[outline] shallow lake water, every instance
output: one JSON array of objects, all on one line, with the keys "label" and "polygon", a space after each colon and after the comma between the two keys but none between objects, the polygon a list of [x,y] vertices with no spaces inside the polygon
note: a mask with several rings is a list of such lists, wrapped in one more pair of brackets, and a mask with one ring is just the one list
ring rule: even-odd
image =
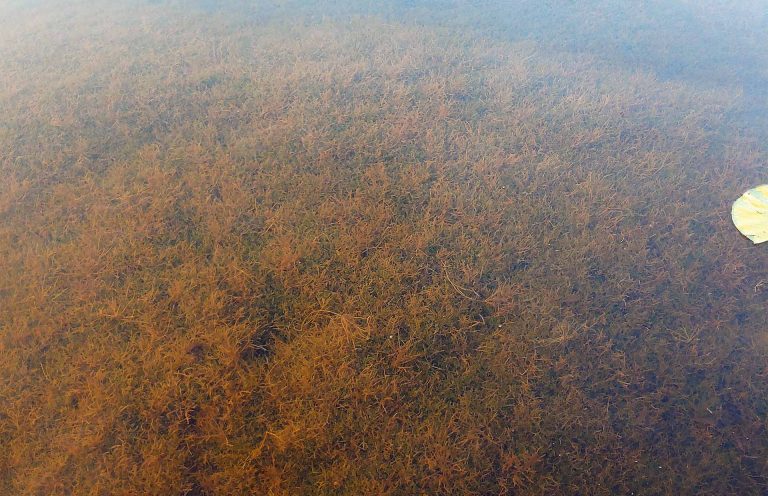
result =
[{"label": "shallow lake water", "polygon": [[768,182],[768,3],[682,0],[551,2],[521,0],[263,1],[11,1],[0,5],[0,406],[0,494],[239,494],[628,494],[763,495],[768,490],[768,247],[751,243],[731,224],[730,206],[745,190]]}]

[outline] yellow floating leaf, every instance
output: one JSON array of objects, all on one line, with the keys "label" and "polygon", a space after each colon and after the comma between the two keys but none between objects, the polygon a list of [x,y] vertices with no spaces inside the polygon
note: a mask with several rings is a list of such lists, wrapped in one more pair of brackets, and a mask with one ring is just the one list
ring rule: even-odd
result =
[{"label": "yellow floating leaf", "polygon": [[732,217],[734,224],[740,232],[756,244],[768,241],[768,185],[761,185],[748,191],[735,201],[732,208]]}]

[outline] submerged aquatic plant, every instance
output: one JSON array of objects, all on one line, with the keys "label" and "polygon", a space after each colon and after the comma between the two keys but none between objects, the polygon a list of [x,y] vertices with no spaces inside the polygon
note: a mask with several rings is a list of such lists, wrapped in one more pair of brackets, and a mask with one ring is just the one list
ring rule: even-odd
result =
[{"label": "submerged aquatic plant", "polygon": [[[199,11],[186,2],[98,2],[3,2],[0,6],[0,444],[0,494],[214,495],[233,494],[765,494],[768,482],[767,252],[748,245],[731,226],[727,214],[733,197],[762,178],[768,153],[761,126],[744,121],[742,91],[728,64],[714,83],[632,62],[659,52],[696,72],[701,68],[687,51],[667,49],[715,27],[704,21],[694,35],[672,27],[663,38],[651,29],[659,20],[629,1],[575,3],[544,23],[528,22],[537,2],[453,2],[243,2],[225,2]],[[604,36],[623,52],[570,43],[598,24],[615,27]]]}]

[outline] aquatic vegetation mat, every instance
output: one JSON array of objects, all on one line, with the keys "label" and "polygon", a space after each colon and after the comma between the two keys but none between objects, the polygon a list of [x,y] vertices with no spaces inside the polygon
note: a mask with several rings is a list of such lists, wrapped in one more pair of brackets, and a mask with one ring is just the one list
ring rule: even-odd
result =
[{"label": "aquatic vegetation mat", "polygon": [[589,51],[570,51],[529,38],[494,36],[446,22],[431,24],[376,11],[327,15],[275,7],[155,2],[11,2],[0,6],[0,90],[0,493],[25,495],[434,494],[765,494],[768,489],[768,327],[768,251],[741,236],[730,223],[732,200],[763,179],[768,158],[763,129],[743,107],[760,96],[726,84],[702,84],[647,68],[629,68]]}]

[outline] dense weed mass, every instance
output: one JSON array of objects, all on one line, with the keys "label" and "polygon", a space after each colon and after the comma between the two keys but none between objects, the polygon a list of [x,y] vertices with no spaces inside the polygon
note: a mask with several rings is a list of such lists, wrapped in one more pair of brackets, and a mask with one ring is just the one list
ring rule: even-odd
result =
[{"label": "dense weed mass", "polygon": [[[767,252],[739,235],[730,224],[729,205],[744,189],[765,181],[766,143],[741,110],[752,86],[726,73],[699,85],[696,71],[672,73],[620,63],[620,56],[568,49],[542,37],[489,35],[461,24],[485,12],[468,2],[360,3],[349,10],[329,5],[180,3],[156,2],[8,2],[0,11],[0,493],[25,495],[438,494],[766,494],[768,487]],[[439,5],[465,13],[430,24],[423,13]],[[488,2],[488,23],[516,2]]]}]

